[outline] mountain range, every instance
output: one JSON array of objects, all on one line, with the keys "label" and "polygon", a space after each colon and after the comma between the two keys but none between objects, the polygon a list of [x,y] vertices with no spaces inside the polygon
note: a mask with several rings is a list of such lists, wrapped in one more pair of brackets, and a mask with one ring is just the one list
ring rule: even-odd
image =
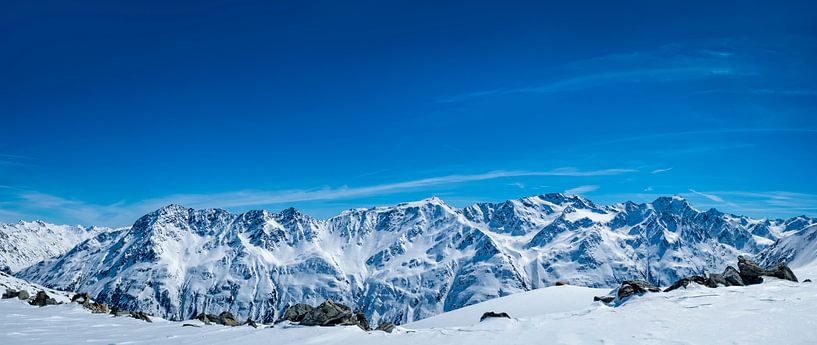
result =
[{"label": "mountain range", "polygon": [[[548,194],[497,203],[479,203],[463,208],[452,207],[437,197],[391,206],[348,210],[322,221],[290,208],[277,213],[259,210],[236,214],[220,209],[195,210],[172,204],[140,217],[130,228],[90,230],[69,250],[39,251],[45,260],[35,264],[35,255],[28,256],[30,266],[15,273],[17,277],[62,290],[90,292],[97,300],[123,309],[140,311],[174,320],[188,319],[202,312],[215,313],[228,310],[238,317],[268,322],[275,320],[287,306],[297,303],[318,304],[328,298],[362,310],[371,320],[406,323],[502,296],[552,285],[561,280],[580,286],[612,287],[626,279],[643,279],[664,287],[680,277],[711,271],[721,271],[739,255],[757,256],[767,263],[797,260],[808,261],[814,258],[813,246],[817,219],[802,216],[784,220],[753,219],[712,210],[698,211],[681,197],[661,197],[652,202],[599,205],[578,195]],[[19,246],[41,246],[35,240]],[[18,252],[33,252],[27,248],[17,248]]]}]

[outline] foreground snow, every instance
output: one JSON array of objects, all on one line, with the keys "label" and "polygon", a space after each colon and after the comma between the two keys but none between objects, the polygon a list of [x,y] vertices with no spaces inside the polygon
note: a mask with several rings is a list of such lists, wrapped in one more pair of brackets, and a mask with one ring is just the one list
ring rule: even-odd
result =
[{"label": "foreground snow", "polygon": [[[713,289],[698,287],[648,295],[630,300],[621,307],[613,308],[592,302],[592,296],[600,290],[569,286],[544,288],[482,303],[401,327],[391,334],[377,331],[365,332],[355,327],[337,327],[327,328],[278,325],[274,328],[226,327],[218,326],[182,327],[182,323],[155,319],[153,323],[90,313],[76,305],[69,304],[40,308],[32,307],[19,300],[0,300],[0,344],[69,344],[73,343],[132,344],[270,344],[441,344],[644,344],[814,344],[817,333],[817,284],[799,283],[769,279],[765,284],[747,287],[732,287]],[[516,319],[491,319],[478,323],[479,314],[490,310],[507,312]]]}]

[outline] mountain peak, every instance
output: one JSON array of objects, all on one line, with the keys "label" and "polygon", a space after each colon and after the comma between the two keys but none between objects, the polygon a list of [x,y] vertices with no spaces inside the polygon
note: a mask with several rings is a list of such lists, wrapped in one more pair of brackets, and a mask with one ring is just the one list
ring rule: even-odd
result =
[{"label": "mountain peak", "polygon": [[658,198],[651,203],[654,209],[659,212],[679,213],[684,212],[688,210],[694,210],[687,200],[682,197],[677,195],[671,196],[663,196]]}]

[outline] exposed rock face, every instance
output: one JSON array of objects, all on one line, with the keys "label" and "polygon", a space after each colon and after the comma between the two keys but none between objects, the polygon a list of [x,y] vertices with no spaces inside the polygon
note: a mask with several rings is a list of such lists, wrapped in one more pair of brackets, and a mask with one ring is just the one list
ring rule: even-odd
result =
[{"label": "exposed rock face", "polygon": [[59,303],[54,299],[49,296],[48,295],[45,291],[39,291],[35,297],[30,303],[32,305],[38,306],[42,307],[48,305],[55,305]]},{"label": "exposed rock face", "polygon": [[356,325],[364,330],[370,330],[368,322],[362,313],[353,314],[350,308],[342,304],[332,302],[331,300],[327,300],[319,306],[308,311],[303,317],[299,324],[309,326],[325,326],[348,325]]},{"label": "exposed rock face", "polygon": [[19,290],[9,288],[6,291],[2,296],[3,299],[18,298],[22,300],[26,300],[31,297],[30,296],[28,292],[24,290]]},{"label": "exposed rock face", "polygon": [[561,286],[568,285],[568,282],[565,280],[559,280],[554,283],[554,286]]},{"label": "exposed rock face", "polygon": [[256,322],[249,318],[242,324],[255,328],[258,328],[258,326]]},{"label": "exposed rock face", "polygon": [[143,312],[130,312],[130,317],[147,322],[152,323],[152,321],[148,315]]},{"label": "exposed rock face", "polygon": [[202,322],[208,325],[213,323],[226,326],[235,326],[239,325],[238,321],[237,321],[232,313],[226,311],[221,313],[217,317],[216,315],[203,313],[198,316],[197,319]]},{"label": "exposed rock face", "polygon": [[731,266],[729,266],[723,271],[722,277],[729,285],[726,286],[744,286],[745,284],[738,270]]},{"label": "exposed rock face", "polygon": [[395,326],[393,323],[389,322],[381,322],[375,330],[387,332],[388,333],[392,333],[395,328]]},{"label": "exposed rock face", "polygon": [[782,263],[775,266],[766,269],[766,275],[769,276],[791,281],[798,282],[798,279],[790,268]]},{"label": "exposed rock face", "polygon": [[294,305],[287,308],[281,318],[283,320],[294,322],[298,322],[302,321],[305,315],[313,309],[313,307],[309,305],[300,303]]},{"label": "exposed rock face", "polygon": [[78,293],[73,296],[71,300],[71,302],[76,302],[82,304],[83,304],[90,301],[90,295],[86,292],[82,293]]},{"label": "exposed rock face", "polygon": [[810,279],[806,279],[802,282],[806,283],[810,283],[813,281]]},{"label": "exposed rock face", "polygon": [[738,265],[739,273],[743,281],[746,285],[758,284],[763,282],[763,276],[766,271],[754,262],[743,256],[738,256]]},{"label": "exposed rock face", "polygon": [[18,299],[22,300],[26,300],[30,298],[30,297],[29,293],[25,290],[22,290],[18,292]]},{"label": "exposed rock face", "polygon": [[507,313],[503,312],[498,313],[496,312],[491,311],[484,313],[480,318],[480,322],[484,321],[485,319],[492,318],[506,318],[510,319],[511,318]]},{"label": "exposed rock face", "polygon": [[615,297],[611,296],[594,296],[594,301],[600,301],[603,303],[607,304],[612,303],[615,299]]},{"label": "exposed rock face", "polygon": [[622,300],[630,296],[637,294],[642,294],[648,292],[660,292],[660,289],[645,281],[639,280],[627,280],[629,281],[624,281],[618,289],[617,294],[617,299]]},{"label": "exposed rock face", "polygon": [[664,290],[664,292],[668,292],[682,287],[685,288],[691,283],[696,283],[701,285],[710,286],[710,280],[705,277],[696,275],[694,276],[686,277],[680,279]]},{"label": "exposed rock face", "polygon": [[781,263],[766,269],[760,267],[758,264],[743,256],[738,257],[739,274],[743,281],[746,285],[757,284],[764,282],[762,276],[768,276],[797,282],[798,281],[795,275],[787,265]]}]

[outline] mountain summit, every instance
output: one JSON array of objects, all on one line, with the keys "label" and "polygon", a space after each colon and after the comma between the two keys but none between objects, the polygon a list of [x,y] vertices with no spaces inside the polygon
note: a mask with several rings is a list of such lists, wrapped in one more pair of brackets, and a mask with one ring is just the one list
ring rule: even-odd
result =
[{"label": "mountain summit", "polygon": [[611,287],[626,279],[642,279],[664,286],[683,276],[721,270],[739,254],[757,254],[780,238],[816,223],[815,219],[759,220],[717,212],[696,210],[680,197],[663,197],[645,205],[630,202],[603,207],[577,195],[547,194],[496,203],[479,203],[458,210],[437,197],[393,206],[348,210],[328,220],[317,220],[292,208],[276,213],[261,210],[235,214],[219,209],[195,210],[172,204],[139,218],[130,228],[102,232],[82,242],[68,252],[25,269],[17,276],[55,288],[90,292],[98,300],[126,310],[138,310],[172,319],[187,319],[202,312],[215,313],[230,311],[240,319],[272,321],[289,305],[299,303],[318,304],[327,298],[360,309],[374,321],[409,322],[505,295],[551,285],[558,280],[591,287]]}]

